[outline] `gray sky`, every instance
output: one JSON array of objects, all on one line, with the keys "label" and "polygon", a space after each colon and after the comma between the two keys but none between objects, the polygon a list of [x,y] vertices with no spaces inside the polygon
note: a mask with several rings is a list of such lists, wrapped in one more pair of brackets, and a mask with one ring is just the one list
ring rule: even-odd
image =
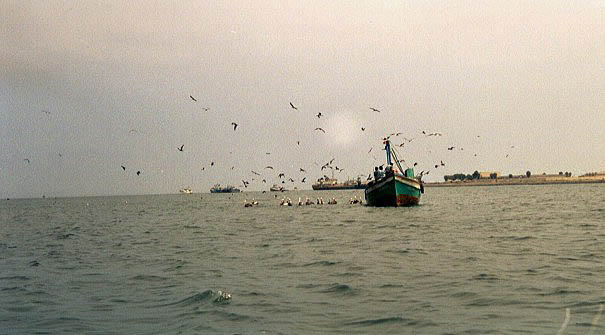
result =
[{"label": "gray sky", "polygon": [[[252,182],[248,189],[263,190],[278,181],[278,171],[298,181],[286,187],[310,188],[310,183],[323,175],[319,167],[331,159],[344,171],[335,175],[341,179],[369,174],[374,166],[384,163],[380,137],[393,132],[404,132],[400,137],[417,138],[398,151],[409,163],[419,162],[416,171],[432,169],[426,180],[442,180],[442,175],[478,170],[517,174],[566,171],[576,174],[605,170],[605,1],[251,1],[75,1],[8,1],[0,3],[0,197],[19,197],[173,193],[184,187],[206,192],[215,183],[241,185],[242,178]],[[441,137],[423,137],[421,131],[444,133]],[[264,184],[250,170],[260,172],[268,183]],[[434,170],[433,165],[442,161],[447,165]],[[240,124],[234,132],[230,122]],[[327,133],[313,130],[321,126]]]}]

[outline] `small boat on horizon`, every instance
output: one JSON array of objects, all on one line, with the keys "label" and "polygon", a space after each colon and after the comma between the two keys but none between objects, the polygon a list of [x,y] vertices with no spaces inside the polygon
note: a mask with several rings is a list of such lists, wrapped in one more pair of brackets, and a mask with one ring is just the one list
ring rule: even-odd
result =
[{"label": "small boat on horizon", "polygon": [[[375,179],[369,182],[365,191],[366,204],[370,206],[409,206],[419,204],[421,194],[424,193],[424,187],[422,181],[415,177],[413,168],[406,168],[403,174],[398,171],[403,171],[396,154],[392,148],[388,138],[385,142],[385,149],[387,157],[387,164],[384,174],[376,170],[374,174]],[[391,160],[391,156],[395,157],[395,162],[398,169],[394,167]]]},{"label": "small boat on horizon", "polygon": [[189,188],[182,188],[184,189],[180,189],[179,192],[183,194],[191,194],[194,192]]},{"label": "small boat on horizon", "polygon": [[210,190],[211,193],[237,193],[241,192],[240,189],[237,188],[233,186],[228,185],[223,187],[219,184],[215,184]]},{"label": "small boat on horizon", "polygon": [[276,184],[274,184],[270,189],[271,192],[283,192],[288,191],[285,187],[281,186],[279,186]]}]

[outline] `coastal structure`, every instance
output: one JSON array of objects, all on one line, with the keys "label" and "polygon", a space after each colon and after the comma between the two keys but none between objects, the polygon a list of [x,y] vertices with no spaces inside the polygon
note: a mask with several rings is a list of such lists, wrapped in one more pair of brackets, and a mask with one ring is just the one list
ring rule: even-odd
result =
[{"label": "coastal structure", "polygon": [[527,170],[526,174],[520,175],[509,174],[505,176],[494,175],[493,171],[487,178],[473,178],[472,175],[466,175],[472,178],[456,178],[459,176],[464,176],[464,174],[457,174],[450,176],[444,176],[445,182],[427,182],[424,186],[431,187],[470,186],[492,186],[515,185],[535,185],[558,184],[575,184],[598,183],[605,183],[605,172],[593,172],[584,174],[580,176],[572,176],[572,172],[560,172],[557,174],[550,174],[544,173],[535,175]]}]

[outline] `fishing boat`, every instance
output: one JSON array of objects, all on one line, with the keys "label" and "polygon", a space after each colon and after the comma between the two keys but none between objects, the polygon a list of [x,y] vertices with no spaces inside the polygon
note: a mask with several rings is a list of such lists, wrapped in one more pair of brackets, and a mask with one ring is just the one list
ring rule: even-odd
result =
[{"label": "fishing boat", "polygon": [[224,187],[219,184],[215,184],[210,190],[211,193],[237,193],[241,192],[239,189],[229,185],[225,186]]},{"label": "fishing boat", "polygon": [[289,191],[286,188],[282,186],[278,186],[277,184],[274,184],[270,189],[271,192],[282,192]]},{"label": "fishing boat", "polygon": [[359,177],[355,180],[349,179],[344,182],[340,182],[336,179],[325,176],[317,180],[317,182],[312,185],[312,190],[330,190],[353,189],[364,189],[366,186],[365,182],[361,181]]},{"label": "fishing boat", "polygon": [[[413,168],[402,169],[396,154],[392,147],[388,138],[385,142],[385,149],[387,157],[387,164],[384,175],[379,173],[375,175],[375,179],[369,182],[365,191],[366,204],[370,206],[409,206],[418,204],[422,193],[424,193],[424,187],[422,181],[415,177]],[[394,167],[391,159],[392,155],[397,166]],[[401,174],[399,171],[405,171]]]}]

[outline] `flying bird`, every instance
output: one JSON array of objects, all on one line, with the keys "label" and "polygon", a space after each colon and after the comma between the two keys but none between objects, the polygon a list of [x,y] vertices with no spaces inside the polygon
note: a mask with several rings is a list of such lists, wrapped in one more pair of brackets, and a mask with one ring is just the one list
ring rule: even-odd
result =
[{"label": "flying bird", "polygon": [[213,166],[214,166],[215,163],[213,162],[212,161],[210,165]]},{"label": "flying bird", "polygon": [[364,131],[365,131],[365,127],[361,127],[361,130]]},{"label": "flying bird", "polygon": [[209,108],[207,107],[205,107],[201,109],[204,111],[207,112],[209,111]]},{"label": "flying bird", "polygon": [[303,183],[305,183],[306,179],[306,177],[305,177],[300,181]]},{"label": "flying bird", "polygon": [[291,108],[296,110],[299,109],[295,106],[294,106],[292,102],[288,103],[290,104]]},{"label": "flying bird", "polygon": [[267,166],[264,168],[269,169],[275,169],[271,166]]},{"label": "flying bird", "polygon": [[322,114],[320,111],[316,116],[319,118],[321,118]]},{"label": "flying bird", "polygon": [[442,161],[440,161],[440,164],[441,166],[445,166],[445,163]]},{"label": "flying bird", "polygon": [[451,151],[452,150],[456,147],[453,146],[451,147],[446,148]]},{"label": "flying bird", "polygon": [[280,178],[285,177],[285,174],[283,173],[279,173],[278,176]]},{"label": "flying bird", "polygon": [[25,157],[24,162],[30,163],[30,161],[27,157],[26,159]]},{"label": "flying bird", "polygon": [[177,148],[178,150],[182,152],[183,151],[184,143],[183,146],[182,144],[180,148]]},{"label": "flying bird", "polygon": [[254,171],[255,170],[251,170],[252,173],[256,175],[260,175],[259,176],[261,175],[259,173]]},{"label": "flying bird", "polygon": [[288,178],[289,181],[293,182],[295,181],[291,178]]},{"label": "flying bird", "polygon": [[300,146],[300,141],[296,141],[298,146],[299,144]]},{"label": "flying bird", "polygon": [[137,176],[141,174],[141,171],[138,171],[136,172]]},{"label": "flying bird", "polygon": [[300,172],[306,172],[303,168],[299,168]]},{"label": "flying bird", "polygon": [[319,130],[325,133],[325,130],[321,128],[317,127],[319,128],[315,128],[314,130]]},{"label": "flying bird", "polygon": [[231,125],[233,125],[233,130],[235,131],[238,125],[237,123],[233,122],[231,122]]},{"label": "flying bird", "polygon": [[194,97],[190,95],[190,97],[194,102],[198,102],[197,101]]},{"label": "flying bird", "polygon": [[126,167],[122,165],[121,164],[121,167],[125,172],[126,168]]},{"label": "flying bird", "polygon": [[372,107],[369,107],[372,111],[379,112],[381,111],[377,109]]}]

